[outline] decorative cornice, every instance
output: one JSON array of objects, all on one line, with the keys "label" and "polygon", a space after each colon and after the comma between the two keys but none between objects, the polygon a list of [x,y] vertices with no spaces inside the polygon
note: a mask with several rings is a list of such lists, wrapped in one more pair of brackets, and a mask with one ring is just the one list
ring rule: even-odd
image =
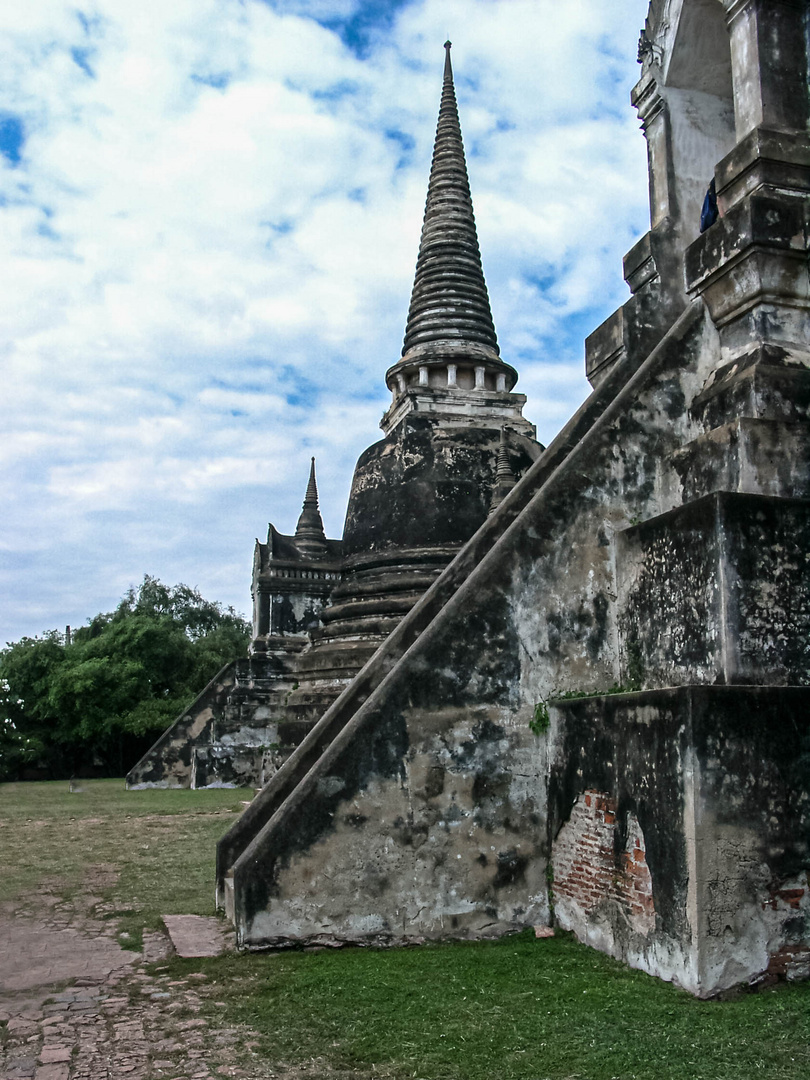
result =
[{"label": "decorative cornice", "polygon": [[652,71],[648,71],[636,85],[631,92],[631,102],[636,109],[642,123],[642,127],[645,132],[665,107],[665,103],[660,91],[657,77]]}]

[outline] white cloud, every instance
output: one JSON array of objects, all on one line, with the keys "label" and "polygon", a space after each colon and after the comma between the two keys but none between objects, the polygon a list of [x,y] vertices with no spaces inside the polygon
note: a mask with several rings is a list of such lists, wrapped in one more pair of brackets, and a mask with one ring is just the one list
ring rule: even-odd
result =
[{"label": "white cloud", "polygon": [[383,373],[398,358],[416,254],[441,82],[442,42],[450,34],[483,258],[504,358],[516,365],[541,437],[547,442],[585,395],[581,338],[622,300],[621,256],[647,224],[644,145],[626,98],[636,73],[633,55],[647,0],[618,5],[592,0],[561,4],[547,0],[415,0],[367,33],[359,52],[338,23],[364,13],[362,1],[160,0],[91,0],[80,11],[63,0],[41,0],[7,11],[0,60],[4,110],[20,119],[25,136],[17,165],[0,155],[0,342],[7,433],[0,446],[0,488],[4,501],[1,641],[88,618],[148,572],[198,585],[213,598],[247,609],[252,539],[268,522],[290,531],[300,510],[311,453],[316,454],[324,517],[331,535],[340,534],[354,459],[378,435],[377,422],[387,402]]}]

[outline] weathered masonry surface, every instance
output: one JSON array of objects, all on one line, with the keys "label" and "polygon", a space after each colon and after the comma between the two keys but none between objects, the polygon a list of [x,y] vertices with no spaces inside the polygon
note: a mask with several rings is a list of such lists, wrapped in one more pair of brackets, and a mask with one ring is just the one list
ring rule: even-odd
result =
[{"label": "weathered masonry surface", "polygon": [[[562,702],[555,705],[549,807],[553,852],[555,909],[559,924],[620,959],[703,993],[773,973],[802,979],[810,973],[806,920],[810,912],[807,866],[810,802],[807,749],[810,744],[810,712],[803,687],[717,686],[684,687]],[[571,864],[583,867],[590,859],[591,875],[564,873]],[[652,887],[648,901],[642,886],[646,878]],[[597,894],[592,887],[595,878],[604,884]]]},{"label": "weathered masonry surface", "polygon": [[595,919],[599,910],[615,910],[636,933],[646,938],[655,927],[655,910],[650,871],[647,863],[644,836],[635,813],[625,808],[620,818],[616,799],[605,793],[589,790],[578,795],[567,821],[556,836],[552,849],[552,862],[555,874],[553,885],[557,919],[562,925],[568,920],[567,909],[590,921]]}]

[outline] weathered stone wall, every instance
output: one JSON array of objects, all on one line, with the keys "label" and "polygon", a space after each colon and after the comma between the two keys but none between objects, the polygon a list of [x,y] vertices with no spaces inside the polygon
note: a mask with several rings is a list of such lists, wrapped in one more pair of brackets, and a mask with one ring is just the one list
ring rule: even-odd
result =
[{"label": "weathered stone wall", "polygon": [[[325,604],[325,598],[321,595],[315,595],[299,592],[288,592],[278,587],[268,594],[270,612],[269,625],[269,635],[306,634],[307,630],[317,626],[319,614]],[[297,576],[303,576],[306,572],[299,572]]]},{"label": "weathered stone wall", "polygon": [[285,678],[286,657],[277,655],[241,659],[226,665],[128,773],[126,778],[127,788],[158,787],[232,787],[249,786],[272,775],[304,733],[285,721],[281,708],[291,685]]},{"label": "weathered stone wall", "polygon": [[[555,912],[560,924],[586,942],[651,973],[674,979],[696,994],[711,994],[744,981],[780,973],[796,979],[810,973],[808,871],[810,867],[810,691],[800,688],[692,687],[554,702],[549,740],[549,827],[552,838]],[[628,858],[635,828],[645,843],[633,845],[634,859]],[[589,869],[589,874],[572,872],[574,865]]]},{"label": "weathered stone wall", "polygon": [[702,985],[726,987],[752,978],[784,973],[791,979],[810,977],[810,693],[804,688],[754,688],[744,690],[718,688],[715,694],[693,695],[693,734],[697,771],[695,835],[700,977]]},{"label": "weathered stone wall", "polygon": [[[297,942],[325,936],[339,940],[385,942],[452,936],[491,936],[546,920],[542,747],[524,724],[514,723],[517,658],[508,606],[489,602],[463,636],[454,624],[431,629],[420,637],[418,655],[388,685],[382,712],[362,709],[332,742],[265,829],[242,855],[234,871],[235,907],[242,943],[251,946]],[[480,656],[480,634],[494,646],[487,659]],[[469,691],[475,692],[475,706],[469,708]]]},{"label": "weathered stone wall", "polygon": [[544,832],[538,797],[542,790],[542,748],[526,733],[496,726],[481,709],[482,719],[461,713],[432,731],[413,719],[416,706],[410,702],[363,738],[332,750],[328,767],[295,793],[295,828],[281,827],[275,833],[271,860],[262,859],[260,870],[238,894],[240,910],[248,918],[242,940],[247,945],[287,944],[324,939],[382,944],[445,937],[487,937],[548,920],[543,859]]},{"label": "weathered stone wall", "polygon": [[[507,592],[521,645],[520,681],[524,708],[563,691],[596,691],[628,682],[628,661],[618,625],[619,557],[618,536],[634,522],[651,518],[678,505],[681,497],[680,480],[670,464],[674,448],[694,437],[695,427],[685,406],[707,377],[714,340],[713,327],[694,306],[688,310],[639,371],[624,384],[598,423],[586,434],[523,515],[519,534],[515,528],[503,560],[508,568],[502,586]],[[617,368],[613,377],[621,381],[622,369]]]},{"label": "weathered stone wall", "polygon": [[810,576],[807,571],[807,552],[810,548],[810,500],[782,499],[759,495],[717,493],[627,530],[620,537],[617,554],[620,582],[621,631],[626,650],[634,649],[643,667],[645,685],[679,685],[699,682],[805,684],[810,680]]},{"label": "weathered stone wall", "polygon": [[[549,737],[549,831],[554,848],[553,871],[556,884],[561,843],[577,827],[577,806],[588,792],[599,792],[615,814],[610,847],[606,843],[600,854],[598,874],[616,882],[595,904],[582,892],[566,895],[565,888],[556,907],[561,925],[592,945],[653,974],[677,981],[691,989],[698,990],[697,958],[694,954],[689,907],[690,857],[686,822],[691,801],[689,773],[684,767],[688,757],[689,733],[680,698],[669,691],[653,691],[639,694],[586,698],[554,703]],[[628,826],[634,818],[644,840],[644,863],[650,876],[654,918],[629,918],[625,898],[629,884],[621,856],[627,848]]]}]

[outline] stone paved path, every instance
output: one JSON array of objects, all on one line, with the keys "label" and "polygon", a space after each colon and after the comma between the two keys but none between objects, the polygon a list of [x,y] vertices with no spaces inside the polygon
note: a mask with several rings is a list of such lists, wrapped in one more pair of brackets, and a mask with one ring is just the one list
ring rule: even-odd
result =
[{"label": "stone paved path", "polygon": [[115,941],[105,937],[90,938],[70,928],[57,929],[30,919],[0,919],[0,993],[28,990],[57,983],[69,978],[84,977],[104,980],[116,970],[133,962],[135,954],[122,950]]},{"label": "stone paved path", "polygon": [[[0,1080],[157,1080],[164,1077],[179,1080],[205,1080],[220,1077],[262,1078],[283,1075],[258,1062],[247,1071],[240,1063],[251,1033],[241,1029],[215,1028],[198,1015],[203,995],[216,991],[200,973],[176,980],[163,973],[149,974],[143,964],[165,957],[170,947],[166,936],[157,934],[148,937],[142,954],[121,949],[114,937],[113,923],[84,916],[75,904],[57,904],[36,912],[11,905],[0,906]],[[84,910],[94,898],[85,896]]]},{"label": "stone paved path", "polygon": [[[215,1000],[223,991],[198,972],[174,980],[160,964],[172,950],[167,934],[145,935],[144,953],[122,950],[115,938],[115,919],[92,917],[109,907],[88,894],[63,903],[45,893],[24,904],[0,904],[0,1080],[218,1080],[224,1076],[253,1080],[385,1080],[389,1073],[334,1071],[317,1059],[296,1066],[264,1061],[254,1053],[255,1033],[246,1028],[218,1027],[200,1014],[205,997]],[[185,923],[185,931],[198,935],[197,947],[212,933],[208,921]]]}]

